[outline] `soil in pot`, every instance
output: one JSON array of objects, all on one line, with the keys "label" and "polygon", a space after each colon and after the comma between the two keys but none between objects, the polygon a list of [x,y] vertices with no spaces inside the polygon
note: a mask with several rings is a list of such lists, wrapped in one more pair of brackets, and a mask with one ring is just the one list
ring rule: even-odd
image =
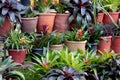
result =
[{"label": "soil in pot", "polygon": [[112,36],[104,36],[106,37],[101,37],[104,39],[100,39],[98,46],[98,50],[103,53],[106,52],[110,52],[111,46],[111,42]]},{"label": "soil in pot", "polygon": [[77,51],[75,50],[79,49],[83,51],[85,51],[86,42],[88,41],[66,41],[65,44],[68,48],[70,52],[71,51]]},{"label": "soil in pot", "polygon": [[120,53],[120,36],[114,36],[114,40],[113,40],[112,44],[111,48],[112,46],[112,51],[113,49],[115,53]]},{"label": "soil in pot", "polygon": [[60,45],[50,45],[50,50],[62,50],[63,48],[63,44],[58,44]]},{"label": "soil in pot", "polygon": [[43,25],[47,25],[47,32],[50,33],[53,31],[53,28],[55,16],[57,14],[53,13],[40,13],[38,20],[37,31],[39,34],[42,30],[43,32],[44,27],[43,29]]},{"label": "soil in pot", "polygon": [[14,49],[10,49],[8,50],[9,56],[11,56],[14,61],[18,63],[23,63],[26,57],[26,55],[27,49],[18,49],[20,50]]},{"label": "soil in pot", "polygon": [[39,17],[35,17],[33,18],[22,18],[22,32],[25,32],[30,33],[35,32],[37,26],[38,18]]},{"label": "soil in pot", "polygon": [[56,14],[55,20],[54,29],[55,30],[59,32],[66,32],[68,29],[68,20],[69,14]]}]

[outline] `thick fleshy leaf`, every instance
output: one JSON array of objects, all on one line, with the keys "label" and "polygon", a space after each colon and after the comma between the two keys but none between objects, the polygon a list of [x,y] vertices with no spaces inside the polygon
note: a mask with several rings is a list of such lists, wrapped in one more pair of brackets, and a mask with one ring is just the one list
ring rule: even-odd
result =
[{"label": "thick fleshy leaf", "polygon": [[76,17],[77,12],[78,14],[79,8],[78,7],[74,7],[73,14],[74,17]]},{"label": "thick fleshy leaf", "polygon": [[81,15],[84,16],[86,12],[86,8],[85,7],[81,7]]},{"label": "thick fleshy leaf", "polygon": [[5,3],[6,0],[1,0],[3,4],[4,3]]},{"label": "thick fleshy leaf", "polygon": [[0,3],[0,7],[1,9],[4,5],[5,4]]},{"label": "thick fleshy leaf", "polygon": [[14,12],[11,11],[7,14],[9,14],[10,20],[10,21],[15,22],[16,22],[15,17],[15,16]]},{"label": "thick fleshy leaf", "polygon": [[76,21],[78,25],[81,25],[82,17],[79,13],[76,18]]},{"label": "thick fleshy leaf", "polygon": [[11,5],[13,9],[15,9],[19,11],[26,9],[25,8],[22,4],[18,3],[15,3]]},{"label": "thick fleshy leaf", "polygon": [[86,18],[88,22],[92,21],[92,19],[89,13],[86,12]]},{"label": "thick fleshy leaf", "polygon": [[9,3],[12,4],[10,3],[14,3],[18,0],[8,0]]},{"label": "thick fleshy leaf", "polygon": [[62,75],[58,77],[57,80],[64,80],[66,78]]},{"label": "thick fleshy leaf", "polygon": [[6,15],[8,12],[8,8],[2,8],[2,15]]},{"label": "thick fleshy leaf", "polygon": [[82,4],[83,4],[89,1],[90,0],[81,0]]},{"label": "thick fleshy leaf", "polygon": [[72,23],[73,19],[74,21],[74,16],[72,15],[68,18],[68,22],[69,24]]},{"label": "thick fleshy leaf", "polygon": [[0,15],[0,27],[2,25],[5,19],[6,18],[2,15]]},{"label": "thick fleshy leaf", "polygon": [[77,4],[81,1],[78,0],[72,0]]},{"label": "thick fleshy leaf", "polygon": [[23,22],[21,20],[21,16],[19,12],[16,12],[15,14],[15,18],[16,16],[19,21],[19,22]]}]

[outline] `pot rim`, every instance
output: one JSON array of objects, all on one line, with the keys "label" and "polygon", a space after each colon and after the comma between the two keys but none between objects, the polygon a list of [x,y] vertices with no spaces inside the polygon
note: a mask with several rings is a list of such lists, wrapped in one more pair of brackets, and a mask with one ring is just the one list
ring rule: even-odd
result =
[{"label": "pot rim", "polygon": [[65,44],[57,44],[53,45],[50,45],[50,47],[57,46],[63,46]]},{"label": "pot rim", "polygon": [[20,19],[25,20],[29,20],[38,19],[38,15],[37,17],[27,18],[26,16],[25,18],[23,17]]},{"label": "pot rim", "polygon": [[102,38],[112,38],[112,36],[102,36]]},{"label": "pot rim", "polygon": [[43,16],[49,16],[47,15],[51,16],[55,16],[57,14],[55,13],[40,13],[39,16],[43,15],[41,16],[45,15]]},{"label": "pot rim", "polygon": [[26,51],[28,49],[17,49],[19,50],[15,49],[8,49],[8,51]]},{"label": "pot rim", "polygon": [[70,43],[86,43],[87,41],[88,40],[82,41],[67,41],[69,40],[65,41],[65,42]]}]

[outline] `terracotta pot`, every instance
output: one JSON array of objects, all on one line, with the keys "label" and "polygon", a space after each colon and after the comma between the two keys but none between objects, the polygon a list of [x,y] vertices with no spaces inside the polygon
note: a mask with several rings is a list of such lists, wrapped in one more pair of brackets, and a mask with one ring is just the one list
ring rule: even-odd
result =
[{"label": "terracotta pot", "polygon": [[104,13],[98,13],[97,20],[98,22],[103,23]]},{"label": "terracotta pot", "polygon": [[68,48],[70,52],[71,51],[76,51],[78,49],[85,51],[86,42],[88,41],[66,41],[65,44]]},{"label": "terracotta pot", "polygon": [[27,49],[20,49],[19,51],[16,49],[10,49],[8,50],[9,56],[11,56],[14,61],[18,63],[23,63],[26,57],[26,55]]},{"label": "terracotta pot", "polygon": [[5,18],[5,20],[3,24],[2,25],[1,27],[0,25],[0,36],[4,37],[8,36],[9,33],[12,28],[13,28],[12,25],[8,19],[9,18]]},{"label": "terracotta pot", "polygon": [[104,36],[106,37],[101,37],[107,40],[100,39],[98,47],[98,50],[103,53],[106,52],[110,52],[111,46],[111,42],[112,36]]},{"label": "terracotta pot", "polygon": [[114,40],[113,40],[112,44],[111,48],[112,46],[112,51],[113,49],[115,53],[120,53],[120,36],[114,36]]},{"label": "terracotta pot", "polygon": [[55,20],[54,29],[55,30],[59,32],[66,32],[68,29],[68,20],[69,14],[56,14]]},{"label": "terracotta pot", "polygon": [[41,13],[39,16],[38,22],[37,31],[39,34],[42,30],[43,32],[43,25],[48,25],[48,29],[47,32],[50,33],[52,32],[54,23],[55,15],[57,14],[53,13]]},{"label": "terracotta pot", "polygon": [[56,45],[50,45],[50,50],[59,50],[63,49],[63,44],[60,44]]},{"label": "terracotta pot", "polygon": [[38,17],[33,17],[35,18],[22,18],[22,32],[25,32],[30,33],[35,32],[37,25]]},{"label": "terracotta pot", "polygon": [[[118,23],[118,20],[120,16],[120,12],[109,12],[109,13],[115,22]],[[104,22],[103,20],[104,24],[113,24],[113,23],[109,16],[105,14],[104,17]]]}]

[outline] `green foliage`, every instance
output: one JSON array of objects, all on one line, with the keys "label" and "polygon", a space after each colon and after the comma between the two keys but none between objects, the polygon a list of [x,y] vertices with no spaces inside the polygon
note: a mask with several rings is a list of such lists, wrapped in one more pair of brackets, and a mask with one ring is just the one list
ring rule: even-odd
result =
[{"label": "green foliage", "polygon": [[49,34],[50,42],[49,43],[50,45],[61,44],[63,42],[63,38],[64,34],[57,32],[51,32],[53,33]]},{"label": "green foliage", "polygon": [[4,79],[8,79],[7,80],[10,78],[13,78],[11,79],[16,78],[20,80],[25,80],[25,78],[23,74],[21,72],[17,71],[8,71],[10,72],[5,71],[9,68],[9,69],[14,67],[21,64],[15,63],[14,63],[12,59],[9,57],[2,62],[0,62],[0,74],[2,74]]},{"label": "green foliage", "polygon": [[7,48],[18,49],[18,50],[22,48],[23,49],[25,47],[29,46],[29,43],[31,43],[30,37],[32,36],[28,35],[23,34],[25,33],[21,33],[21,31],[17,28],[15,30],[11,30],[6,40],[5,41],[5,42],[7,46]]},{"label": "green foliage", "polygon": [[85,31],[81,29],[77,30],[78,29],[73,29],[73,31],[66,32],[64,36],[65,40],[74,41],[82,41],[87,40],[88,37],[89,39],[89,35],[87,30]]},{"label": "green foliage", "polygon": [[119,10],[120,2],[119,0],[106,0],[102,1],[102,4],[104,8],[108,11],[113,11],[114,12]]},{"label": "green foliage", "polygon": [[56,13],[66,13],[64,12],[68,10],[68,5],[67,5],[69,1],[58,0],[60,1],[58,2],[60,3],[56,4],[53,5],[55,10],[58,12]]},{"label": "green foliage", "polygon": [[42,0],[37,0],[39,1],[36,0],[35,3],[36,8],[39,12],[46,13],[49,11],[52,5],[52,0],[46,0],[48,1]]},{"label": "green foliage", "polygon": [[44,49],[44,52],[42,56],[40,57],[34,56],[34,60],[37,62],[35,62],[33,67],[31,67],[31,70],[36,73],[42,75],[40,76],[45,75],[45,73],[51,69],[51,68],[59,66],[59,62],[57,62],[57,60],[59,57],[59,55],[56,55],[55,52],[53,52],[47,51],[47,53]]}]

